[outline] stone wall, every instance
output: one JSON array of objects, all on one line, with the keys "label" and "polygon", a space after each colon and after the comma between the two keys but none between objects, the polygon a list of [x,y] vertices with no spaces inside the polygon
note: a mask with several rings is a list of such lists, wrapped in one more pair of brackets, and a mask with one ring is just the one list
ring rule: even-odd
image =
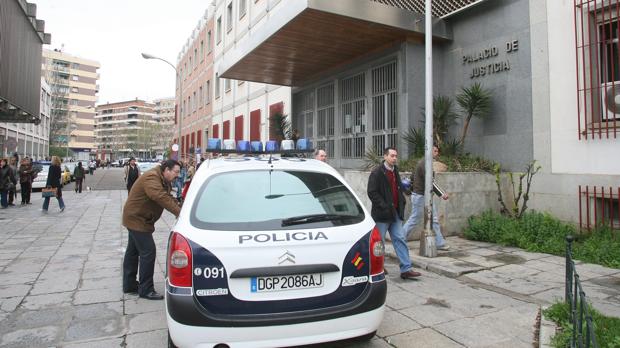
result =
[{"label": "stone wall", "polygon": [[[497,199],[497,190],[494,175],[486,173],[436,173],[436,183],[449,194],[450,198],[446,201],[435,198],[434,203],[439,204],[438,208],[439,218],[444,236],[460,235],[467,224],[467,220],[470,216],[479,214],[490,209],[500,212],[500,205]],[[369,211],[371,206],[366,190],[369,172],[363,171],[347,170],[342,174]],[[423,227],[421,223],[411,238],[419,239],[419,232]],[[405,210],[407,218],[411,213],[411,203],[409,200]],[[504,199],[511,199],[507,192],[503,192]],[[410,173],[401,173],[402,178]],[[506,183],[503,187],[504,191],[508,187]]]}]

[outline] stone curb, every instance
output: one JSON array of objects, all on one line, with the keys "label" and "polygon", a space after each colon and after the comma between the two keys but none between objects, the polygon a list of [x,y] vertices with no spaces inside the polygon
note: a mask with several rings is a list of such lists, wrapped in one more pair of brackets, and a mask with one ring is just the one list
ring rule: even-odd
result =
[{"label": "stone curb", "polygon": [[557,328],[555,323],[544,318],[544,314],[542,312],[549,308],[549,306],[543,306],[541,309],[541,315],[539,333],[539,348],[552,348],[551,341],[552,338],[555,334]]}]

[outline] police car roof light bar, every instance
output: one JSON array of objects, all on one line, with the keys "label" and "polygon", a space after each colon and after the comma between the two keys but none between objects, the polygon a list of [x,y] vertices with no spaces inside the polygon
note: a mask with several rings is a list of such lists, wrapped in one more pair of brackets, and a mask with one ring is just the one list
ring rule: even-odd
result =
[{"label": "police car roof light bar", "polygon": [[227,139],[223,140],[214,138],[209,138],[207,141],[207,147],[206,152],[212,153],[231,154],[241,154],[250,155],[271,154],[292,155],[312,153],[314,150],[312,147],[312,142],[308,139],[298,139],[296,145],[293,140],[283,140],[281,146],[274,140],[268,140],[263,149],[263,143],[259,141],[254,141],[250,142],[245,140],[238,140],[235,145],[235,141],[231,139]]}]

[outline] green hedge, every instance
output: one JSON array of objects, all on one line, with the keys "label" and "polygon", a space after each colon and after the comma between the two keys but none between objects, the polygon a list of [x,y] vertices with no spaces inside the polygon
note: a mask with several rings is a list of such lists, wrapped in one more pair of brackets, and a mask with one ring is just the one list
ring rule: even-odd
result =
[{"label": "green hedge", "polygon": [[512,219],[497,213],[488,211],[479,216],[470,217],[463,235],[468,239],[495,243],[508,246],[514,246],[534,252],[540,252],[564,256],[566,244],[565,237],[571,235],[576,237],[573,247],[573,258],[589,263],[594,263],[609,267],[620,268],[620,232],[603,227],[597,229],[590,234],[581,234],[571,225],[562,222],[548,214],[533,211],[525,213],[521,219]]},{"label": "green hedge", "polygon": [[[600,348],[620,348],[620,318],[608,317],[602,315],[595,310],[590,306],[588,306],[590,314],[592,315],[597,343]],[[569,347],[571,336],[572,338],[572,325],[570,321],[570,308],[568,304],[561,302],[555,304],[544,311],[543,313],[546,318],[555,322],[560,329],[552,339],[552,346],[559,348]],[[583,329],[583,337],[585,337],[586,327],[584,320]]]}]

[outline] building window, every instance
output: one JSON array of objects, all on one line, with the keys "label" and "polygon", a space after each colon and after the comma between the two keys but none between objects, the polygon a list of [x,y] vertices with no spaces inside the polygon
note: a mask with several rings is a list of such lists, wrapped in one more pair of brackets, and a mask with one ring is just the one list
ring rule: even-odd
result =
[{"label": "building window", "polygon": [[210,30],[207,33],[207,52],[210,53],[212,49],[212,34]]},{"label": "building window", "polygon": [[215,97],[216,99],[220,97],[220,79],[218,74],[216,72],[215,83]]},{"label": "building window", "polygon": [[200,61],[203,61],[204,59],[204,41],[201,41],[200,44]]},{"label": "building window", "polygon": [[77,87],[72,87],[71,90],[72,93],[79,93],[79,88]]},{"label": "building window", "polygon": [[228,120],[223,122],[223,139],[230,139],[230,120],[229,122]]},{"label": "building window", "polygon": [[203,107],[204,95],[203,90],[203,86],[199,87],[199,108],[201,108]]},{"label": "building window", "polygon": [[206,103],[207,105],[210,104],[211,96],[211,88],[210,81],[209,79],[206,83]]},{"label": "building window", "polygon": [[239,116],[235,117],[235,123],[234,128],[235,126],[234,133],[235,131],[234,136],[235,141],[243,140],[244,136],[244,119],[243,114]]},{"label": "building window", "polygon": [[198,50],[196,47],[194,50],[194,67],[195,69],[198,65]]},{"label": "building window", "polygon": [[247,8],[247,0],[239,0],[239,19],[243,18],[245,16]]},{"label": "building window", "polygon": [[191,55],[189,58],[189,65],[190,71],[188,72],[188,76],[192,74],[193,66],[193,61]]},{"label": "building window", "polygon": [[373,69],[371,74],[372,78],[372,146],[378,154],[386,147],[395,147],[397,143],[397,103],[396,62],[392,62],[385,65]]},{"label": "building window", "polygon": [[335,98],[334,93],[335,91],[333,83],[328,85],[318,88],[316,93],[317,97],[317,127],[315,140],[316,148],[324,149],[329,154],[334,154],[335,148],[335,104],[334,102]]},{"label": "building window", "polygon": [[225,79],[225,91],[228,92],[231,90],[231,80],[229,79]]},{"label": "building window", "polygon": [[307,138],[313,138],[314,106],[314,89],[297,94],[295,98],[295,109],[293,123],[294,131],[298,132],[300,137]]},{"label": "building window", "polygon": [[341,126],[343,138],[341,141],[341,156],[344,158],[363,158],[365,151],[366,113],[365,80],[365,74],[362,73],[355,76],[342,80],[340,84],[340,93],[341,101],[340,105],[341,117]]},{"label": "building window", "polygon": [[575,0],[575,28],[577,60],[578,116],[578,139],[597,139],[619,138],[620,132],[620,59],[618,44],[620,36],[619,32],[620,2],[616,1],[602,2],[593,2],[589,0]]},{"label": "building window", "polygon": [[620,231],[620,187],[588,186],[583,186],[579,185],[579,213],[580,229],[590,231],[601,226],[605,226],[613,230]]},{"label": "building window", "polygon": [[233,22],[233,4],[234,3],[230,2],[227,7],[227,32],[229,32],[232,30]]},{"label": "building window", "polygon": [[261,117],[261,111],[262,110],[258,109],[251,112],[250,113],[250,141],[260,141],[261,139],[260,131]]},{"label": "building window", "polygon": [[192,111],[195,112],[197,108],[197,95],[196,91],[193,92],[192,107]]},{"label": "building window", "polygon": [[218,16],[216,27],[216,42],[218,45],[221,41],[222,37],[222,20],[221,15],[219,18]]},{"label": "building window", "polygon": [[77,75],[73,75],[72,78],[73,81],[79,81],[79,77]]}]

